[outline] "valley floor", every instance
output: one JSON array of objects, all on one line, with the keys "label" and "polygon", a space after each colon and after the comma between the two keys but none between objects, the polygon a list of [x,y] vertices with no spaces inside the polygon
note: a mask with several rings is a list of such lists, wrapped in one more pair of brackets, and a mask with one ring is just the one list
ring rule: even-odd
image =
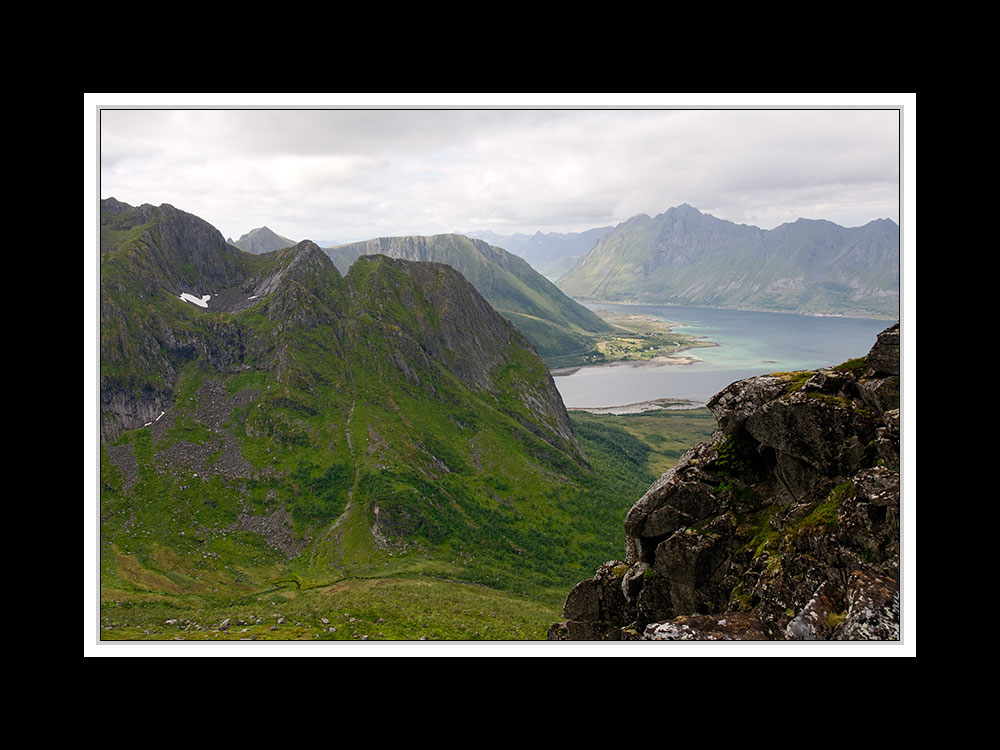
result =
[{"label": "valley floor", "polygon": [[546,603],[464,582],[428,577],[410,576],[363,579],[346,579],[327,586],[298,591],[293,587],[275,588],[228,602],[208,602],[191,597],[159,597],[102,601],[100,620],[101,641],[428,641],[507,641],[544,640],[546,628],[561,616],[561,604]]},{"label": "valley floor", "polygon": [[[164,642],[385,641],[492,642],[545,640],[548,627],[562,618],[562,604],[571,585],[559,580],[549,585],[523,582],[523,590],[513,591],[509,581],[501,589],[465,580],[462,566],[413,556],[386,557],[384,573],[360,572],[325,581],[308,581],[275,568],[258,570],[259,577],[236,586],[198,568],[198,592],[176,582],[187,581],[174,574],[175,586],[146,568],[134,556],[115,553],[118,572],[106,580],[100,596],[99,637],[102,642],[123,641]],[[596,471],[613,477],[623,470],[613,451],[620,451],[633,468],[621,480],[630,486],[617,501],[623,515],[644,483],[670,468],[688,448],[712,434],[717,424],[707,408],[677,411],[662,409],[624,414],[572,413],[573,429],[588,448]],[[607,539],[621,536],[621,514],[608,514]],[[632,474],[641,466],[645,480]],[[580,540],[565,540],[573,548]],[[600,554],[615,555],[613,548]]]}]

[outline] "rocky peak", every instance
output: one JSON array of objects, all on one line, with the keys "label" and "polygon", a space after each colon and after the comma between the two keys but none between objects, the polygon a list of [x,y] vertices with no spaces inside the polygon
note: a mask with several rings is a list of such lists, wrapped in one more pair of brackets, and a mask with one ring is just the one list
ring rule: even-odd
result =
[{"label": "rocky peak", "polygon": [[290,267],[298,269],[308,268],[313,270],[334,268],[332,261],[326,253],[315,243],[308,239],[300,242],[292,246],[290,253],[294,258]]},{"label": "rocky peak", "polygon": [[130,205],[119,201],[113,197],[100,200],[100,209],[101,213],[105,213],[113,215],[117,215],[132,209]]},{"label": "rocky peak", "polygon": [[294,240],[289,239],[278,234],[266,226],[262,226],[251,230],[231,244],[247,252],[258,254],[273,252],[296,244]]},{"label": "rocky peak", "polygon": [[128,265],[134,281],[144,284],[143,294],[151,294],[158,290],[166,291],[175,296],[185,292],[200,297],[215,290],[238,285],[244,275],[245,264],[241,258],[242,253],[227,243],[220,232],[203,219],[166,204],[155,207],[149,204],[133,208],[112,198],[101,201],[102,236],[108,230],[107,240],[102,237],[102,284],[107,271],[114,266]]},{"label": "rocky peak", "polygon": [[702,212],[693,206],[687,203],[684,203],[677,206],[670,208],[664,214],[678,216],[687,216],[691,217],[696,216],[703,216]]},{"label": "rocky peak", "polygon": [[250,278],[241,285],[251,301],[267,298],[261,310],[270,320],[311,328],[330,323],[343,315],[341,308],[342,301],[338,299],[343,286],[343,280],[328,255],[314,243],[308,240],[304,240],[298,244],[276,252],[274,259],[266,268],[264,273]]},{"label": "rocky peak", "polygon": [[811,640],[898,639],[899,629],[899,324],[882,332],[867,357],[819,370],[767,375],[733,383],[708,402],[721,428],[710,441],[692,448],[642,496],[625,517],[626,559],[605,564],[593,579],[579,583],[567,598],[563,613],[568,619],[550,629],[550,639],[719,640]]}]

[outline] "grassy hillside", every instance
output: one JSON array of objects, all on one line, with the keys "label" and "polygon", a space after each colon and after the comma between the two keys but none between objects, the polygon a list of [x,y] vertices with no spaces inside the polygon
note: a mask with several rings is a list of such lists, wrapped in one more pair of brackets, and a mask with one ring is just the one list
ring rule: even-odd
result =
[{"label": "grassy hillside", "polygon": [[[623,415],[594,414],[583,411],[572,411],[571,416],[576,434],[583,440],[602,440],[616,452],[626,450],[644,459],[646,472],[656,478],[674,466],[685,451],[699,443],[708,440],[717,428],[715,418],[706,407],[688,410],[671,410],[663,409]],[[605,470],[605,474],[620,470],[622,463],[621,459],[611,461]],[[624,475],[619,481],[628,481]],[[622,433],[633,439],[628,440]]]},{"label": "grassy hillside", "polygon": [[[345,279],[311,243],[255,257],[232,249],[193,217],[162,208],[132,214],[133,227],[117,213],[102,264],[102,427],[100,495],[100,559],[102,638],[464,638],[544,638],[538,623],[554,621],[568,586],[623,550],[617,549],[623,514],[655,477],[661,462],[651,441],[607,422],[568,417],[544,363],[517,329],[501,317],[452,267],[369,256],[356,261]],[[184,292],[212,295],[206,308],[178,298]],[[345,620],[344,629],[320,631],[319,625]]]},{"label": "grassy hillside", "polygon": [[[411,551],[383,550],[383,554],[355,562],[358,567],[322,576],[315,575],[315,559],[308,553],[290,564],[253,534],[229,534],[227,540],[192,537],[190,554],[138,542],[150,536],[137,519],[111,554],[102,556],[101,638],[111,640],[261,640],[357,641],[362,640],[544,640],[546,627],[561,617],[561,606],[566,593],[566,574],[558,570],[554,576],[529,576],[511,587],[509,575],[497,581],[469,581],[469,558],[492,555],[472,539],[465,545],[466,557],[450,561]],[[566,566],[569,571],[623,556],[618,542],[596,544],[588,532],[619,541],[624,515],[637,497],[696,440],[703,440],[714,428],[714,420],[705,409],[688,412],[652,412],[624,417],[573,412],[573,423],[591,465],[601,476],[592,493],[576,504],[578,530],[549,540],[586,562]],[[536,568],[537,549],[525,549],[512,561],[516,571]],[[366,538],[363,526],[344,539],[346,544]],[[313,578],[301,574],[313,568]],[[173,528],[176,537],[185,529]]]}]

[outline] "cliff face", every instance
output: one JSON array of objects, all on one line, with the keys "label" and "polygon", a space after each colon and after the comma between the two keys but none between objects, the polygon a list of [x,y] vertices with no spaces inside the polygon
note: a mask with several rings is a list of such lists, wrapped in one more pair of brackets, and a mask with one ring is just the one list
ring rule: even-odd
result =
[{"label": "cliff face", "polygon": [[550,628],[551,640],[896,640],[899,636],[899,386],[899,323],[883,331],[867,357],[818,371],[772,374],[733,383],[708,402],[721,427],[711,441],[693,448],[634,505],[625,518],[626,560],[606,562],[591,580],[579,583],[564,602],[565,621]]}]

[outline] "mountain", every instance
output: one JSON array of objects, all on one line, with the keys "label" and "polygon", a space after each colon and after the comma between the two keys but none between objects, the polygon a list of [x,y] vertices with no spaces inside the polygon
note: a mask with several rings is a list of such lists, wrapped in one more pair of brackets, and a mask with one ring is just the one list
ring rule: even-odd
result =
[{"label": "mountain", "polygon": [[899,313],[899,226],[885,218],[856,228],[845,228],[831,222],[801,219],[768,231],[719,219],[684,204],[652,218],[642,213],[621,224],[597,243],[558,284],[562,291],[579,300],[669,304],[897,318]]},{"label": "mountain", "polygon": [[255,254],[267,253],[294,245],[295,241],[278,235],[267,227],[263,226],[252,230],[241,236],[239,240],[229,243],[243,250]]},{"label": "mountain", "polygon": [[531,235],[520,233],[504,236],[491,231],[466,233],[470,238],[481,239],[491,244],[502,248],[525,259],[535,270],[550,279],[558,279],[571,270],[582,256],[591,249],[603,237],[614,228],[607,226],[576,233],[547,233],[537,232]]},{"label": "mountain", "polygon": [[594,313],[568,297],[529,265],[524,259],[483,241],[455,234],[381,238],[325,250],[344,273],[358,257],[377,254],[421,262],[429,261],[447,264],[462,274],[493,307],[522,331],[550,366],[577,364],[580,356],[593,348],[593,337],[615,330]]},{"label": "mountain", "polygon": [[[406,588],[417,614],[400,617],[398,637],[413,637],[420,621],[441,637],[455,633],[455,620],[424,601],[430,592],[493,612],[498,598],[520,596],[511,613],[530,610],[608,554],[607,528],[621,518],[621,486],[602,479],[591,465],[613,460],[613,440],[578,438],[546,366],[522,333],[491,306],[461,274],[448,265],[378,256],[360,257],[343,276],[319,247],[308,241],[260,255],[238,250],[207,222],[168,205],[132,207],[110,199],[101,203],[100,344],[100,535],[102,600],[108,637],[159,637],[167,630],[190,638],[209,610],[219,624],[239,615],[255,637],[313,637],[338,601],[333,590],[361,595],[377,583]],[[309,630],[261,626],[262,596],[272,603],[300,607]],[[649,483],[642,464],[627,463],[633,486]],[[345,637],[345,632],[323,626],[324,638]],[[185,613],[186,630],[177,633],[178,611]]]},{"label": "mountain", "polygon": [[626,559],[604,563],[593,578],[575,585],[564,603],[565,620],[549,629],[551,640],[899,640],[900,619],[900,392],[899,323],[883,331],[867,356],[822,370],[772,374],[733,383],[708,402],[721,427],[711,441],[692,448],[641,497],[624,520]]}]

